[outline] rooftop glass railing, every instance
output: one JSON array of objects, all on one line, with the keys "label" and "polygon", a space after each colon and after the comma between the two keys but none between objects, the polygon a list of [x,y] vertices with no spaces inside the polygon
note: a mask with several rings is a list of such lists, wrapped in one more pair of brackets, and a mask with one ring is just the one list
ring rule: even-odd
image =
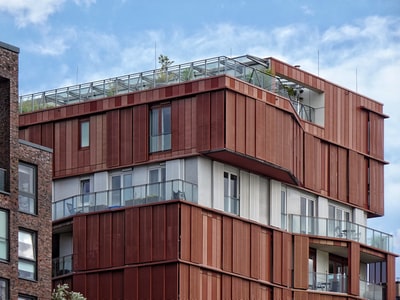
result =
[{"label": "rooftop glass railing", "polygon": [[366,245],[387,251],[392,251],[393,236],[389,234],[358,224],[346,221],[325,218],[304,216],[299,215],[289,214],[288,217],[288,226],[287,230],[293,233],[297,233],[328,237],[342,238],[357,241]]},{"label": "rooftop glass railing", "polygon": [[52,218],[55,220],[81,213],[91,212],[104,210],[127,206],[141,205],[168,200],[184,200],[196,203],[198,202],[197,195],[198,197],[197,185],[181,180],[172,180],[170,181],[141,185],[90,193],[77,195],[64,199],[56,201],[52,204]]},{"label": "rooftop glass railing", "polygon": [[255,57],[248,55],[232,58],[221,56],[192,62],[169,67],[165,69],[158,69],[111,78],[49,90],[41,92],[20,96],[19,101],[19,109],[20,113],[24,113],[56,107],[75,103],[129,93],[158,87],[173,84],[220,75],[225,74],[245,81],[252,84],[290,99],[302,118],[312,121],[313,113],[314,108],[303,104],[292,96],[292,88],[278,77],[271,74],[269,67],[269,60]]}]

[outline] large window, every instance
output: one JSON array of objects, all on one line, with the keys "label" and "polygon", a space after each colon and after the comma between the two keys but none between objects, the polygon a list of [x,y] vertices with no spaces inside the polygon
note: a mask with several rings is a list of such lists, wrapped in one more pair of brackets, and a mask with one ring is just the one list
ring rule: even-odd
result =
[{"label": "large window", "polygon": [[36,271],[37,266],[36,265],[37,256],[36,241],[36,233],[31,231],[23,230],[19,230],[18,235],[18,253],[19,259],[18,263],[19,277],[25,279],[32,280],[36,280],[37,276]]},{"label": "large window", "polygon": [[1,278],[0,279],[0,300],[8,300],[9,298],[9,281],[7,279]]},{"label": "large window", "polygon": [[133,198],[133,177],[131,171],[129,171],[111,175],[111,206],[118,206],[125,205],[125,201],[132,200]]},{"label": "large window", "polygon": [[0,210],[0,260],[8,260],[8,233],[8,212],[4,210]]},{"label": "large window", "polygon": [[166,170],[165,165],[160,167],[149,169],[149,174],[148,195],[148,199],[151,201],[157,201],[162,200],[166,198],[166,191],[165,187],[166,175]]},{"label": "large window", "polygon": [[19,203],[19,209],[20,211],[32,214],[36,214],[36,201],[37,187],[36,189],[37,181],[37,170],[36,166],[20,162],[19,165],[19,197],[18,195]]},{"label": "large window", "polygon": [[238,180],[238,176],[229,172],[224,172],[224,210],[226,211],[234,214],[239,215],[240,211],[239,191]]},{"label": "large window", "polygon": [[18,300],[35,300],[38,298],[36,297],[27,295],[23,295],[22,294],[18,295]]},{"label": "large window", "polygon": [[80,147],[82,148],[89,147],[90,135],[89,136],[90,129],[89,124],[90,126],[89,120],[81,120],[80,123]]},{"label": "large window", "polygon": [[353,233],[351,226],[351,216],[350,211],[344,209],[330,204],[329,207],[329,235],[331,236],[349,238],[354,239],[355,230]]},{"label": "large window", "polygon": [[152,108],[150,112],[150,152],[164,151],[171,149],[171,109],[170,105],[164,105]]},{"label": "large window", "polygon": [[315,223],[314,215],[315,217],[314,211],[315,213],[314,201],[304,196],[303,195],[300,199],[301,221],[300,227],[301,233],[314,234],[314,228],[315,230],[314,221]]}]

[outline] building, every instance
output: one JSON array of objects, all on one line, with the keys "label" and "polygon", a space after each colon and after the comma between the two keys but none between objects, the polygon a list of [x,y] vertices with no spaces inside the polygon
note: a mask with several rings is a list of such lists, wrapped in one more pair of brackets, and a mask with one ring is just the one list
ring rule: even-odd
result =
[{"label": "building", "polygon": [[385,164],[383,149],[384,114],[382,104],[273,58],[263,59],[247,55],[234,58],[221,57],[28,95],[20,97],[19,138],[53,149],[53,284],[65,282],[91,299],[395,299],[395,254],[391,252],[392,235],[367,227],[367,219],[384,215],[383,169]]},{"label": "building", "polygon": [[52,246],[51,239],[51,211],[52,153],[51,149],[33,143],[18,139],[18,62],[19,48],[0,42],[0,299],[51,299],[51,258],[49,254]]}]

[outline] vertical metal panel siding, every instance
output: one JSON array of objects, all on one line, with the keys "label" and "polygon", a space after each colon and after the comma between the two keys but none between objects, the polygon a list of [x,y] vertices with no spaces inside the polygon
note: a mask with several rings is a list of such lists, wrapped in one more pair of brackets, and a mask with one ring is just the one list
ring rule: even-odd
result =
[{"label": "vertical metal panel siding", "polygon": [[347,149],[341,148],[339,146],[338,151],[338,177],[337,181],[338,185],[338,199],[342,200],[343,202],[347,202],[348,200],[348,153]]},{"label": "vertical metal panel siding", "polygon": [[111,267],[111,259],[113,255],[112,250],[112,213],[105,213],[99,215],[99,237],[98,235],[99,241],[99,267],[104,268]]},{"label": "vertical metal panel siding", "polygon": [[255,131],[256,127],[255,120],[256,122],[255,111],[255,100],[248,97],[246,97],[246,128],[245,126],[246,132],[246,138],[245,136],[246,145],[245,143],[246,149],[246,154],[251,156],[255,156],[256,150],[255,152],[256,136]]},{"label": "vertical metal panel siding", "polygon": [[198,151],[205,151],[210,150],[210,130],[211,120],[210,109],[211,111],[210,102],[210,93],[204,93],[196,95],[197,119],[197,147]]},{"label": "vertical metal panel siding", "polygon": [[367,189],[367,167],[363,155],[359,154],[354,151],[349,151],[349,159],[350,163],[349,168],[349,202],[363,208],[368,208],[366,189]]},{"label": "vertical metal panel siding", "polygon": [[374,212],[381,214],[385,213],[384,212],[384,176],[383,163],[379,162],[369,158],[370,170],[370,205],[371,203],[370,209]]},{"label": "vertical metal panel siding", "polygon": [[99,267],[99,256],[100,252],[99,235],[99,214],[89,215],[86,218],[87,243],[87,249],[86,265],[87,269],[94,269]]},{"label": "vertical metal panel siding", "polygon": [[151,248],[148,248],[147,251],[152,252],[152,261],[156,261],[164,259],[166,255],[165,254],[167,240],[166,239],[166,219],[165,206],[154,206],[152,210],[153,217],[152,220],[152,241]]},{"label": "vertical metal panel siding", "polygon": [[240,221],[242,220],[233,219],[233,247],[232,252],[233,272],[246,276],[250,276],[250,262],[251,258],[250,253],[250,224],[246,222]]},{"label": "vertical metal panel siding", "polygon": [[80,216],[74,218],[73,227],[73,249],[74,257],[73,264],[74,264],[73,268],[78,271],[86,269],[86,257],[87,249],[86,245],[87,241],[86,222],[86,216]]},{"label": "vertical metal panel siding", "polygon": [[201,208],[193,207],[191,209],[191,234],[190,238],[191,244],[190,242],[191,253],[190,257],[192,262],[198,263],[202,263],[203,255],[203,221],[202,212]]},{"label": "vertical metal panel siding", "polygon": [[129,268],[125,268],[124,273],[123,287],[124,295],[125,299],[141,299],[139,298],[138,297],[139,286],[138,273],[138,268],[136,267],[127,267]]},{"label": "vertical metal panel siding", "polygon": [[211,148],[216,149],[221,149],[225,147],[225,93],[222,89],[222,91],[216,91],[211,93],[211,129],[210,127],[211,133]]},{"label": "vertical metal panel siding", "polygon": [[330,144],[329,147],[329,180],[330,178],[329,185],[329,195],[332,197],[337,198],[337,192],[338,184],[337,186],[338,176],[337,168],[338,166],[338,147],[334,145]]},{"label": "vertical metal panel siding", "polygon": [[106,129],[107,134],[106,138],[107,144],[107,167],[111,167],[118,166],[120,163],[120,130],[119,126],[120,120],[120,110],[113,110],[115,111],[110,111],[106,113],[107,117],[107,131]]},{"label": "vertical metal panel siding", "polygon": [[152,260],[152,238],[153,234],[152,217],[153,217],[152,213],[152,209],[151,205],[146,207],[140,207],[139,218],[139,258],[140,262],[148,262]]},{"label": "vertical metal panel siding", "polygon": [[273,231],[273,249],[272,253],[273,257],[272,264],[272,271],[273,275],[272,279],[273,283],[280,284],[282,283],[282,233],[278,231]]},{"label": "vertical metal panel siding", "polygon": [[149,123],[148,118],[149,111],[147,105],[141,105],[133,107],[133,123],[134,121],[133,130],[134,137],[133,150],[133,158],[135,163],[147,161],[148,157],[148,136],[149,138],[148,123]]},{"label": "vertical metal panel siding", "polygon": [[293,258],[294,260],[294,280],[293,284],[295,288],[304,289],[308,289],[308,276],[305,276],[307,270],[308,273],[309,244],[308,241],[309,241],[307,236],[294,236],[294,252],[295,254]]},{"label": "vertical metal panel siding", "polygon": [[139,261],[139,227],[140,229],[139,222],[139,209],[141,208],[136,207],[132,207],[125,210],[125,220],[124,224],[125,228],[124,241],[125,247],[124,245],[125,255],[125,264],[138,263]]},{"label": "vertical metal panel siding", "polygon": [[250,238],[251,246],[251,254],[250,252],[251,260],[251,277],[256,278],[256,279],[260,278],[260,271],[261,267],[266,268],[266,265],[261,265],[261,246],[260,248],[261,243],[260,241],[261,229],[260,227],[255,225],[251,225],[251,234]]},{"label": "vertical metal panel siding", "polygon": [[207,213],[203,212],[203,263],[216,268],[221,268],[222,264],[222,220],[221,216],[217,214]]},{"label": "vertical metal panel siding", "polygon": [[223,235],[222,239],[223,243],[222,248],[222,269],[228,272],[232,272],[232,254],[233,250],[232,248],[233,236],[233,229],[232,218],[225,216],[223,216]]},{"label": "vertical metal panel siding", "polygon": [[132,152],[133,146],[133,115],[132,108],[126,108],[120,110],[120,151],[121,151],[120,156],[121,156],[120,161],[122,165],[127,165],[133,163],[133,150]]},{"label": "vertical metal panel siding", "polygon": [[384,155],[384,119],[380,116],[371,112],[369,112],[370,124],[370,155],[371,155],[380,159],[383,159]]},{"label": "vertical metal panel siding", "polygon": [[191,219],[190,206],[184,205],[182,205],[180,209],[180,213],[181,223],[179,230],[180,230],[180,258],[184,260],[190,261],[191,253],[191,228],[190,223],[191,225]]},{"label": "vertical metal panel siding", "polygon": [[235,150],[241,153],[246,154],[246,136],[248,132],[246,127],[247,123],[246,112],[246,97],[240,94],[236,94],[236,101],[235,112],[236,118],[231,121],[235,122],[226,126],[231,126],[235,128]]},{"label": "vertical metal panel siding", "polygon": [[[256,146],[255,154],[259,159],[264,160],[266,159],[266,155],[265,151],[266,145],[266,137],[265,133],[267,129],[266,126],[266,112],[265,108],[266,104],[260,101],[256,101],[255,116],[255,132],[256,136],[255,137],[256,143],[255,148]],[[294,146],[294,150],[297,149],[295,144]]]},{"label": "vertical metal panel siding", "polygon": [[396,295],[396,288],[395,283],[396,285],[395,274],[395,260],[396,260],[395,256],[391,255],[392,254],[387,254],[386,261],[386,267],[387,265],[386,274],[386,280],[387,284],[386,291],[386,295],[387,299],[395,299]]},{"label": "vertical metal panel siding", "polygon": [[[348,250],[349,268],[349,274],[353,274],[356,275],[360,274],[360,243],[351,242],[350,241]],[[354,295],[359,295],[360,289],[360,280],[358,276],[349,276],[349,288],[348,293]]]},{"label": "vertical metal panel siding", "polygon": [[232,299],[241,299],[245,300],[246,299],[250,299],[250,285],[249,281],[247,281],[241,278],[236,277],[232,277]]},{"label": "vertical metal panel siding", "polygon": [[281,247],[282,251],[282,285],[287,286],[287,287],[292,286],[292,269],[293,253],[297,253],[292,251],[293,245],[292,239],[292,235],[288,233],[284,232],[282,234],[282,243]]},{"label": "vertical metal panel siding", "polygon": [[238,151],[236,144],[236,135],[237,137],[236,130],[236,122],[238,122],[236,112],[236,93],[230,91],[226,91],[226,101],[225,99],[226,104],[225,105],[226,109],[225,114],[226,123],[225,128],[226,126],[225,133],[226,147],[229,149],[233,149]]}]

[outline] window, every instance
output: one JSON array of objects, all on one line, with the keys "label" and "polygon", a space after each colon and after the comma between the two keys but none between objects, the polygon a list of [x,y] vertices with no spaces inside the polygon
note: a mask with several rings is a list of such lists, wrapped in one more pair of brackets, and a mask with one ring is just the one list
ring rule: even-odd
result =
[{"label": "window", "polygon": [[9,283],[7,279],[1,278],[0,279],[0,300],[5,300],[9,299]]},{"label": "window", "polygon": [[328,209],[329,217],[329,235],[332,236],[336,237],[353,238],[353,237],[349,235],[352,234],[356,232],[352,232],[351,220],[351,216],[350,211],[337,207],[333,205],[329,204],[329,211]]},{"label": "window", "polygon": [[32,214],[36,214],[36,188],[37,170],[36,166],[20,162],[19,165],[19,197],[18,195],[19,203],[19,209],[20,211]]},{"label": "window", "polygon": [[160,166],[162,167],[154,168],[149,170],[149,178],[148,193],[148,197],[150,201],[156,201],[164,199],[166,199],[165,180],[166,182],[166,170],[165,166]]},{"label": "window", "polygon": [[300,227],[301,233],[312,234],[314,233],[314,201],[303,196],[300,199],[301,220],[299,221],[301,222]]},{"label": "window", "polygon": [[150,112],[150,152],[164,151],[171,149],[171,109],[170,105],[165,105],[153,108],[152,108]]},{"label": "window", "polygon": [[125,201],[133,199],[133,177],[131,171],[129,172],[124,172],[116,174],[111,175],[111,206],[118,206],[125,205]]},{"label": "window", "polygon": [[286,199],[286,187],[282,187],[281,194],[281,228],[283,229],[287,229],[287,216]]},{"label": "window", "polygon": [[90,126],[89,120],[84,120],[80,121],[80,147],[82,148],[89,147],[89,140],[90,136],[89,135],[90,129],[89,124]]},{"label": "window", "polygon": [[80,181],[80,186],[82,199],[82,203],[85,207],[85,205],[89,205],[90,199],[90,179],[84,179]]},{"label": "window", "polygon": [[19,259],[18,263],[19,277],[20,278],[31,280],[36,280],[36,233],[29,231],[19,230],[18,235],[18,253]]},{"label": "window", "polygon": [[240,209],[240,205],[238,194],[239,196],[238,187],[238,176],[234,174],[228,172],[224,172],[224,210],[226,211],[234,214],[239,215]]},{"label": "window", "polygon": [[8,248],[9,250],[8,241],[8,212],[4,210],[0,210],[0,260],[8,260]]},{"label": "window", "polygon": [[37,298],[37,297],[26,295],[20,295],[22,294],[18,295],[18,300],[36,300]]}]

